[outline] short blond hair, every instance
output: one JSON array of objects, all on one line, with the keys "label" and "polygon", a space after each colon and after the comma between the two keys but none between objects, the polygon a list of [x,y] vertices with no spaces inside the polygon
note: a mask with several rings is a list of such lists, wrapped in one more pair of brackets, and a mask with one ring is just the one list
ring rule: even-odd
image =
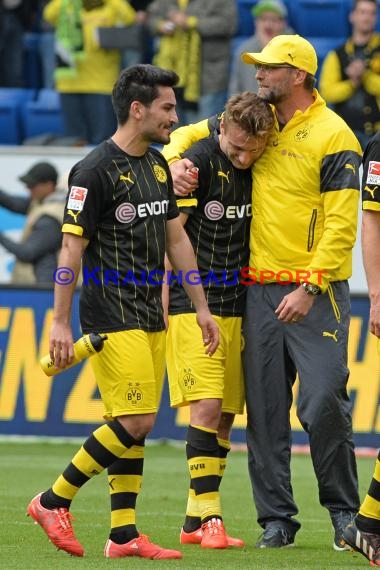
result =
[{"label": "short blond hair", "polygon": [[260,137],[268,135],[273,129],[275,122],[273,112],[269,104],[253,92],[247,91],[231,96],[226,104],[223,119],[225,129],[227,130],[229,125],[233,123],[239,127],[250,136],[258,136]]}]

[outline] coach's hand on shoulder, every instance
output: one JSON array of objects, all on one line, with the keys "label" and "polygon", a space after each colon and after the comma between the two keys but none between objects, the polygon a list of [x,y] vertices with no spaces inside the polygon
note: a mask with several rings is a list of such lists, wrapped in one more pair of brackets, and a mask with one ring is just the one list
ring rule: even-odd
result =
[{"label": "coach's hand on shoulder", "polygon": [[216,322],[207,308],[207,310],[202,309],[197,312],[197,322],[202,332],[203,343],[206,348],[205,353],[211,356],[215,353],[219,345],[219,328]]},{"label": "coach's hand on shoulder", "polygon": [[198,187],[198,183],[196,178],[187,171],[195,166],[192,161],[186,158],[170,163],[170,169],[173,179],[174,193],[178,196],[185,196],[194,191]]}]

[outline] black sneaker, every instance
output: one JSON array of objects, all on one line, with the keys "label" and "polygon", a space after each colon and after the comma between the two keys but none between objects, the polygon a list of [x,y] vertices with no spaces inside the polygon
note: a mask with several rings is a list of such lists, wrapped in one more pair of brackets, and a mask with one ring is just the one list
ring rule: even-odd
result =
[{"label": "black sneaker", "polygon": [[358,529],[354,521],[348,526],[347,526],[343,533],[343,539],[347,545],[367,558],[371,562],[371,566],[380,566],[380,534],[376,534],[364,532]]},{"label": "black sneaker", "polygon": [[343,538],[343,533],[346,527],[353,522],[356,513],[350,512],[352,511],[343,510],[341,511],[330,511],[330,515],[331,519],[335,532],[333,546],[334,550],[339,552],[344,551],[349,549]]},{"label": "black sneaker", "polygon": [[284,526],[276,525],[268,525],[265,529],[263,534],[255,545],[256,548],[278,548],[290,546],[294,546],[294,534],[291,534]]}]

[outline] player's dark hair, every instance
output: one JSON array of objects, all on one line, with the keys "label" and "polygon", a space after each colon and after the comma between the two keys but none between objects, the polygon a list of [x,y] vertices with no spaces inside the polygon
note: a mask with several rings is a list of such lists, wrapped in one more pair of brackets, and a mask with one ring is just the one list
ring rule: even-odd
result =
[{"label": "player's dark hair", "polygon": [[167,87],[173,87],[178,83],[179,79],[178,75],[173,71],[148,64],[141,64],[129,67],[123,70],[114,86],[112,93],[112,103],[119,126],[125,124],[129,116],[130,106],[133,101],[138,101],[148,108],[159,95],[158,87],[162,86]]}]

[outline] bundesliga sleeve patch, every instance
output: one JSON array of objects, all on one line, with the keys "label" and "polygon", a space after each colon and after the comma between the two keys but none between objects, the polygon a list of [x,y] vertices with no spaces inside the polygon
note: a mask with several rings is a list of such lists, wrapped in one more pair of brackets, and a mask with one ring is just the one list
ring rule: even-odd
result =
[{"label": "bundesliga sleeve patch", "polygon": [[366,183],[368,184],[375,185],[379,185],[380,183],[380,162],[376,161],[370,161],[368,171]]},{"label": "bundesliga sleeve patch", "polygon": [[73,210],[82,211],[84,206],[84,202],[85,202],[88,190],[87,188],[75,186],[72,186],[69,195],[67,208]]}]

